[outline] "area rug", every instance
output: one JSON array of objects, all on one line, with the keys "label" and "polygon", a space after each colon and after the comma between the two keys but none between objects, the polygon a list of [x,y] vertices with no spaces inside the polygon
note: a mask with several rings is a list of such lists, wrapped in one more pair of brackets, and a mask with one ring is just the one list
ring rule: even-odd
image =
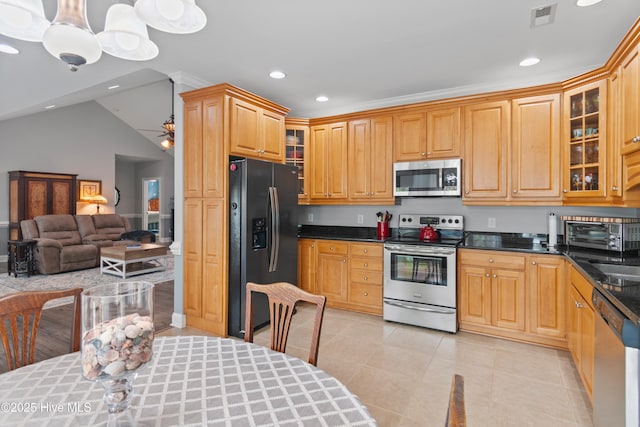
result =
[{"label": "area rug", "polygon": [[[167,266],[165,271],[161,271],[133,276],[126,279],[112,275],[100,273],[100,268],[87,269],[56,274],[48,275],[33,275],[29,277],[23,275],[16,277],[5,274],[0,275],[0,297],[19,291],[52,290],[65,289],[79,287],[86,289],[99,285],[127,281],[147,281],[157,284],[174,280],[174,258],[170,253],[167,257]],[[45,308],[49,308],[72,302],[72,298],[67,298],[48,302]]]}]

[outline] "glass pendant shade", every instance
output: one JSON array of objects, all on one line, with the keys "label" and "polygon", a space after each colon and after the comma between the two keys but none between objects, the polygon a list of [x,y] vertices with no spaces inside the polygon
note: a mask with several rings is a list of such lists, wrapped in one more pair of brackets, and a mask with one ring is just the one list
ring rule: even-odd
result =
[{"label": "glass pendant shade", "polygon": [[83,64],[91,64],[99,60],[102,53],[102,49],[98,40],[88,24],[86,12],[86,0],[58,0],[58,8],[56,16],[50,27],[45,32],[43,38],[43,45],[50,54],[70,65],[72,70]]},{"label": "glass pendant shade", "polygon": [[138,15],[143,20],[151,27],[161,31],[177,34],[184,34],[193,33],[201,30],[206,24],[207,18],[203,11],[195,4],[195,0],[137,0],[134,7]]},{"label": "glass pendant shade", "polygon": [[45,31],[51,23],[45,18],[42,0],[0,0],[0,34],[16,39],[34,42],[41,42]]},{"label": "glass pendant shade", "polygon": [[97,35],[99,41],[104,51],[109,54],[116,57],[129,60],[143,61],[155,58],[159,52],[158,46],[149,39],[147,28],[145,23],[141,21],[132,6],[124,4],[114,4],[109,9],[106,16],[105,26],[105,30]]}]

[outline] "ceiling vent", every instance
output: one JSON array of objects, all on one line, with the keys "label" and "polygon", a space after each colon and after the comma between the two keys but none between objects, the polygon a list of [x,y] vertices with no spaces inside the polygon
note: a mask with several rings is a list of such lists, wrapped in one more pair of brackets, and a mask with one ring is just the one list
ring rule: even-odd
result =
[{"label": "ceiling vent", "polygon": [[555,15],[557,4],[554,4],[535,8],[531,10],[531,28],[539,27],[540,26],[553,23],[555,18]]}]

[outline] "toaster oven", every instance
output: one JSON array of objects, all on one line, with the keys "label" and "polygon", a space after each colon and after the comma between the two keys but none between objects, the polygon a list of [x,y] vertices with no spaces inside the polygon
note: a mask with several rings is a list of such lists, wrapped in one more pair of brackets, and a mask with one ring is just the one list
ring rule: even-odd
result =
[{"label": "toaster oven", "polygon": [[606,218],[606,219],[591,221],[585,221],[569,220],[565,221],[565,243],[569,246],[604,250],[622,253],[640,249],[640,219],[628,218]]}]

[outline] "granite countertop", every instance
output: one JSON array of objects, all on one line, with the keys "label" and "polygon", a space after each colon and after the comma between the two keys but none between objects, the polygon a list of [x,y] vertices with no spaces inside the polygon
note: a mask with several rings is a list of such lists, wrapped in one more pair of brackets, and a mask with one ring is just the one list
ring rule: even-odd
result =
[{"label": "granite countertop", "polygon": [[340,226],[306,225],[298,225],[298,238],[305,238],[339,240],[374,242],[383,242],[385,241],[377,238],[377,227],[362,227]]},{"label": "granite countertop", "polygon": [[547,234],[523,233],[512,233],[482,232],[468,231],[458,247],[465,248],[516,251],[521,252],[551,254],[561,254],[562,245],[550,249],[547,244]]}]

